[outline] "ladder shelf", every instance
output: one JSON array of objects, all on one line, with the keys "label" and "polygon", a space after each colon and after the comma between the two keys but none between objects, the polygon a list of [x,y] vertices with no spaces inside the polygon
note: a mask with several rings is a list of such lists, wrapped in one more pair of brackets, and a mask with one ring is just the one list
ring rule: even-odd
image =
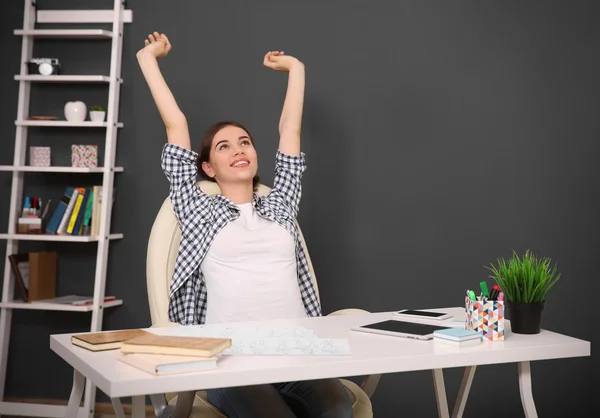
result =
[{"label": "ladder shelf", "polygon": [[[27,173],[47,173],[100,174],[102,178],[101,202],[113,202],[115,173],[124,172],[123,167],[115,167],[118,130],[124,126],[119,120],[120,91],[123,81],[121,74],[124,24],[132,22],[132,11],[127,9],[124,0],[113,0],[112,8],[97,10],[38,10],[35,0],[24,0],[23,27],[13,31],[13,35],[21,37],[20,72],[13,77],[19,84],[17,114],[15,120],[15,144],[12,164],[0,166],[0,173],[11,173],[12,178],[7,232],[0,233],[0,240],[6,241],[6,253],[0,305],[0,416],[55,417],[65,417],[66,406],[4,401],[8,354],[10,343],[12,315],[14,310],[29,310],[83,312],[91,313],[89,332],[102,331],[104,309],[123,305],[122,299],[105,299],[106,279],[110,242],[124,238],[122,233],[111,233],[111,220],[112,204],[101,204],[98,216],[99,223],[98,232],[93,235],[69,235],[29,234],[17,233],[17,222],[23,199],[23,190]],[[18,253],[20,241],[58,242],[95,245],[96,257],[92,303],[83,306],[49,301],[24,302],[14,297],[15,282],[7,256]],[[101,128],[105,131],[104,160],[102,166],[85,168],[53,166],[45,167],[26,165],[28,128],[54,128],[64,127]],[[100,122],[85,121],[75,122],[29,118],[29,112],[32,83],[79,84],[78,88],[85,88],[86,83],[107,85],[106,119]],[[33,43],[39,39],[56,40],[74,42],[110,42],[110,66],[107,74],[69,74],[51,75],[29,74],[27,63],[32,59]],[[85,390],[83,404],[78,410],[78,418],[93,418],[97,388],[87,380]],[[72,28],[68,25],[96,24],[110,24],[111,28]],[[39,368],[39,379],[52,379]],[[44,28],[37,28],[38,23],[45,24]]]}]

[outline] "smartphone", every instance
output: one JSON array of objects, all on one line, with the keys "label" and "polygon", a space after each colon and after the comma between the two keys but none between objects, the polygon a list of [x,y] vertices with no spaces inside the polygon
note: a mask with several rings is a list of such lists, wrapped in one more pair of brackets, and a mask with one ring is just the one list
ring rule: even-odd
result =
[{"label": "smartphone", "polygon": [[406,309],[395,312],[394,311],[394,315],[403,317],[408,318],[418,318],[439,320],[443,320],[447,319],[452,318],[452,315],[444,312],[437,312],[421,310],[414,310]]}]

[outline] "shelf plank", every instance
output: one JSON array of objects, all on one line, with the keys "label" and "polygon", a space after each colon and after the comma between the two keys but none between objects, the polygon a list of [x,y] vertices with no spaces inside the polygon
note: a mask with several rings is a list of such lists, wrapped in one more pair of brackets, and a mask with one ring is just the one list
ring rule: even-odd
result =
[{"label": "shelf plank", "polygon": [[[77,306],[66,304],[37,302],[28,303],[21,300],[16,300],[8,302],[0,302],[0,308],[22,309],[35,310],[60,311],[85,312],[89,312],[93,310],[93,305]],[[122,305],[123,301],[118,299],[117,300],[106,302],[102,305],[104,308],[108,308]]]},{"label": "shelf plank", "polygon": [[50,75],[46,76],[42,75],[15,75],[15,80],[21,81],[42,82],[54,82],[77,83],[84,83],[88,82],[92,83],[97,82],[110,82],[110,76],[98,75]]},{"label": "shelf plank", "polygon": [[[5,416],[40,417],[49,418],[65,418],[67,407],[66,405],[54,405],[42,403],[16,402],[0,402],[0,415]],[[86,416],[87,408],[79,407],[77,416]]]},{"label": "shelf plank", "polygon": [[[46,167],[34,166],[16,166],[0,166],[0,171],[25,172],[60,173],[101,173],[105,171],[104,167],[85,167],[55,166]],[[123,167],[114,167],[114,172],[122,172],[124,171]]]},{"label": "shelf plank", "polygon": [[[41,10],[37,11],[36,22],[39,23],[112,23],[114,20],[114,10],[100,9],[98,10]],[[124,23],[132,23],[132,10],[128,9],[122,10],[122,18]]]},{"label": "shelf plank", "polygon": [[[52,121],[48,120],[19,120],[15,121],[15,126],[47,127],[108,127],[108,122],[98,122],[88,121],[78,122],[74,122],[59,120]],[[116,124],[118,128],[122,128],[124,123],[120,122]]]},{"label": "shelf plank", "polygon": [[[38,234],[16,234],[0,233],[0,240],[8,240],[31,241],[44,241],[67,242],[94,242],[99,241],[99,236],[82,236],[60,235]],[[109,234],[109,240],[122,239],[123,237],[122,233]]]},{"label": "shelf plank", "polygon": [[101,29],[17,29],[13,31],[15,35],[24,36],[30,36],[40,38],[53,38],[82,39],[109,39],[113,37],[113,32]]}]

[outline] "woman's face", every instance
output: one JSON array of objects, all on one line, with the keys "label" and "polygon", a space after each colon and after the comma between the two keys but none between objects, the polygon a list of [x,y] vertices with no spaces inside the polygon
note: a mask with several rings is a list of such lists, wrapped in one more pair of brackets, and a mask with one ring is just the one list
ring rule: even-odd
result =
[{"label": "woman's face", "polygon": [[251,183],[258,170],[257,156],[256,151],[250,138],[247,132],[239,127],[231,126],[226,126],[215,135],[212,141],[209,162],[203,162],[202,167],[206,174],[221,183],[226,183],[249,182]]}]

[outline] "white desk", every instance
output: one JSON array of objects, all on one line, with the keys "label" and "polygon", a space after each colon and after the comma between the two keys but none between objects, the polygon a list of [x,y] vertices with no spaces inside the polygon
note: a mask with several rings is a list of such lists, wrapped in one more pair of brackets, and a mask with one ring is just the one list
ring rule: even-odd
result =
[{"label": "white desk", "polygon": [[[510,322],[506,321],[505,342],[485,342],[477,346],[460,348],[438,344],[433,341],[422,341],[350,331],[349,327],[391,318],[390,312],[277,321],[259,324],[253,323],[238,324],[234,326],[302,326],[313,330],[319,338],[349,338],[352,356],[326,356],[322,357],[288,356],[283,357],[235,356],[222,357],[218,370],[166,376],[153,376],[116,360],[116,351],[92,352],[70,344],[71,334],[51,335],[50,348],[74,368],[74,382],[67,412],[69,418],[77,417],[86,377],[112,399],[133,396],[133,417],[144,417],[145,395],[277,382],[426,370],[433,370],[438,409],[440,417],[450,417],[442,373],[443,368],[466,367],[458,397],[452,417],[462,416],[476,366],[480,365],[519,362],[519,380],[522,404],[527,418],[537,416],[531,389],[530,361],[575,357],[591,356],[591,348],[589,342],[544,330],[538,335],[520,335],[510,333]],[[464,318],[464,308],[447,308],[456,318]],[[160,334],[168,334],[172,328],[153,328],[147,330]],[[437,322],[423,320],[426,324]]]}]

